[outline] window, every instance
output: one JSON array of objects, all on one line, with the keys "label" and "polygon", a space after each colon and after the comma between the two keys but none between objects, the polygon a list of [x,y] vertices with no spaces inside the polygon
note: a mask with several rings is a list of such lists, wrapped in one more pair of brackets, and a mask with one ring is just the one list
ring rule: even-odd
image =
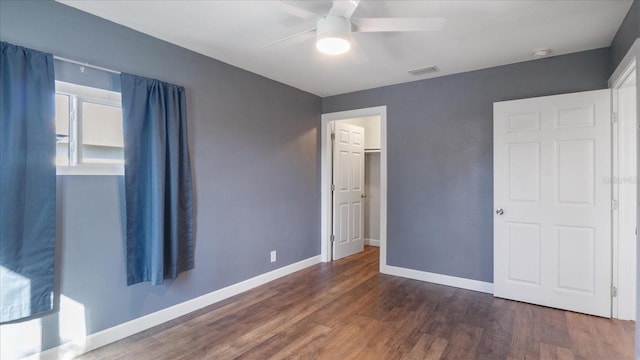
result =
[{"label": "window", "polygon": [[58,175],[122,175],[124,171],[124,147],[122,123],[121,93],[56,81],[56,116],[55,120],[56,136],[56,157],[55,161]]}]

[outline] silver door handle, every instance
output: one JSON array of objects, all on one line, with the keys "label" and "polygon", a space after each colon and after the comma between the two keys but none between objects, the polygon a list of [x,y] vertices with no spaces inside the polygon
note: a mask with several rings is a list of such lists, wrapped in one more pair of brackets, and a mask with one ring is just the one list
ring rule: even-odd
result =
[{"label": "silver door handle", "polygon": [[502,208],[498,208],[496,211],[496,214],[499,215],[503,215],[504,213],[504,212]]}]

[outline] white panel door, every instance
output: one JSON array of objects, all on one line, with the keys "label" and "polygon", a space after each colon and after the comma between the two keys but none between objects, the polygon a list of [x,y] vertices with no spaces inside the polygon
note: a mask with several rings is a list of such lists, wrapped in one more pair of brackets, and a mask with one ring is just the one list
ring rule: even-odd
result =
[{"label": "white panel door", "polygon": [[612,194],[610,182],[611,170],[611,154],[610,89],[494,103],[494,265],[494,296],[606,317],[611,317],[611,204]]},{"label": "white panel door", "polygon": [[335,121],[335,135],[333,143],[333,182],[334,186],[333,197],[333,259],[335,260],[363,251],[364,247],[363,233],[364,229],[364,208],[363,204],[364,196],[364,128]]}]

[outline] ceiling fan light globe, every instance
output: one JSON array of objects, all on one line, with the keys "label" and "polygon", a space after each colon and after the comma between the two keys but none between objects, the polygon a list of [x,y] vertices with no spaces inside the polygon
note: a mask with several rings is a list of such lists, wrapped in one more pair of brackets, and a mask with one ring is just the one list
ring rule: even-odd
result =
[{"label": "ceiling fan light globe", "polygon": [[339,37],[326,37],[317,40],[316,44],[316,48],[321,52],[328,55],[338,55],[346,53],[350,49],[351,45],[347,39]]},{"label": "ceiling fan light globe", "polygon": [[318,21],[316,31],[317,35],[316,48],[322,53],[330,55],[338,55],[348,52],[351,46],[350,42],[351,24],[349,20],[339,16],[329,15]]}]

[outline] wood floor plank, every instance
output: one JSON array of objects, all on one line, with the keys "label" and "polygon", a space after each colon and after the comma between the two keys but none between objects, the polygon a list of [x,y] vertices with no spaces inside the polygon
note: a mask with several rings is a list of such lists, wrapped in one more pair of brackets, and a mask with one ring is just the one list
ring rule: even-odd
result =
[{"label": "wood floor plank", "polygon": [[534,320],[534,339],[541,342],[551,345],[556,345],[561,347],[566,344],[570,343],[571,339],[569,332],[565,315],[565,311],[546,307],[531,305],[527,305],[535,311]]},{"label": "wood floor plank", "polygon": [[441,359],[471,359],[476,358],[476,351],[481,339],[484,329],[473,326],[467,324],[461,323],[454,329],[452,336],[449,340],[444,353]]},{"label": "wood floor plank", "polygon": [[163,344],[150,336],[149,338],[141,339],[131,342],[125,340],[100,348],[81,357],[83,359],[115,359],[113,360],[125,359],[132,356],[144,356],[147,349],[156,347]]},{"label": "wood floor plank", "polygon": [[514,307],[513,315],[514,317],[514,322],[508,358],[517,359],[538,359],[540,356],[539,342],[534,338],[535,330],[534,328],[536,320],[536,310],[534,306],[527,304],[513,302],[512,306]]},{"label": "wood floor plank", "polygon": [[585,359],[604,360],[633,359],[635,323],[601,318],[495,298],[491,295],[381,274],[378,270],[378,249],[367,246],[363,253],[333,262],[319,264],[287,276],[81,356],[84,360],[121,359],[151,360],[234,359],[344,359],[386,360],[431,359]]},{"label": "wood floor plank", "polygon": [[356,313],[363,306],[370,302],[375,300],[380,292],[380,289],[375,287],[372,282],[365,282],[351,291],[341,296],[335,296],[331,302],[322,302],[322,307],[316,310],[313,314],[309,315],[309,320],[334,328],[344,324],[350,322],[349,317]]},{"label": "wood floor plank", "polygon": [[573,352],[569,349],[548,344],[541,342],[540,345],[540,355],[542,359],[557,360],[574,360],[575,358]]},{"label": "wood floor plank", "polygon": [[634,350],[627,347],[621,349],[619,341],[613,339],[612,334],[609,334],[607,323],[612,322],[619,322],[614,320],[599,318],[592,316],[575,313],[567,312],[565,314],[569,328],[570,335],[573,343],[572,352],[579,357],[589,359],[633,359]]},{"label": "wood floor plank", "polygon": [[416,311],[412,311],[406,308],[401,307],[393,310],[390,314],[390,322],[394,322],[399,328],[386,342],[386,346],[393,350],[395,355],[399,358],[410,352],[419,341],[424,333],[420,330],[422,325],[432,316],[432,312],[433,306],[425,301],[420,309]]},{"label": "wood floor plank", "polygon": [[437,360],[441,358],[448,344],[446,340],[434,337],[434,336],[423,333],[419,340],[411,351],[403,356],[400,360]]},{"label": "wood floor plank", "polygon": [[305,321],[293,326],[289,327],[237,357],[237,359],[256,359],[260,358],[279,359],[286,359],[294,357],[296,354],[300,354],[307,349],[311,353],[318,353],[318,344],[323,342],[328,336],[334,330],[328,327],[310,322]]},{"label": "wood floor plank", "polygon": [[274,297],[280,293],[272,290],[264,289],[265,291],[254,292],[245,296],[238,296],[234,297],[236,300],[219,307],[212,309],[212,310],[194,318],[185,323],[189,326],[196,327],[204,323],[211,323],[233,313],[246,311],[246,309],[273,297]]},{"label": "wood floor plank", "polygon": [[355,359],[367,345],[382,324],[379,320],[373,319],[358,315],[354,315],[348,324],[335,332],[326,340],[324,346],[320,349],[319,358],[324,359]]},{"label": "wood floor plank", "polygon": [[432,312],[432,316],[423,325],[421,331],[435,336],[441,338],[447,339],[452,337],[455,329],[459,323],[463,321],[467,306],[470,304],[465,300],[465,295],[472,292],[460,292],[453,288],[450,293],[443,296],[437,301],[435,307]]},{"label": "wood floor plank", "polygon": [[504,306],[502,299],[494,299],[492,306],[488,311],[487,318],[484,331],[478,347],[478,359],[504,359],[508,357],[511,345],[511,338],[513,334],[514,320],[514,310],[510,307]]},{"label": "wood floor plank", "polygon": [[464,292],[464,297],[468,304],[464,313],[461,321],[470,325],[483,328],[488,326],[489,318],[493,307],[494,299],[495,298],[486,296],[486,294],[477,292],[470,291],[458,290],[458,292]]}]

